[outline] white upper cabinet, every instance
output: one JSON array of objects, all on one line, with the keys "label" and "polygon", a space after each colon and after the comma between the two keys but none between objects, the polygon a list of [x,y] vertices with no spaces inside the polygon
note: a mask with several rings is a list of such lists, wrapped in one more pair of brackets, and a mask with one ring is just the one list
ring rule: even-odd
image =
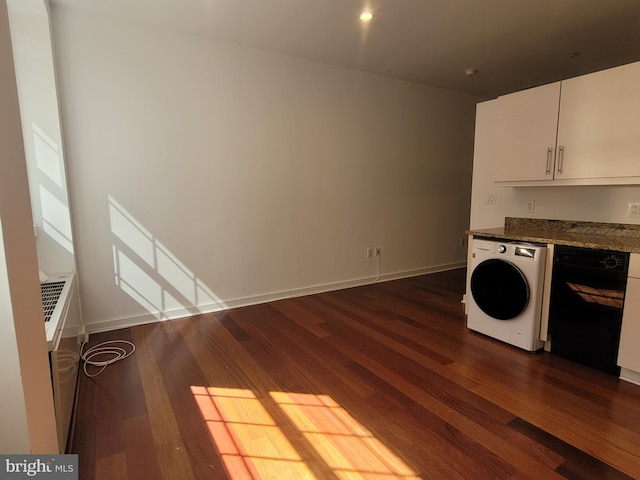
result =
[{"label": "white upper cabinet", "polygon": [[496,181],[514,185],[640,184],[640,62],[631,64],[500,97],[498,101],[497,148],[494,177]]},{"label": "white upper cabinet", "polygon": [[497,147],[494,180],[500,181],[553,180],[559,102],[561,82],[551,84],[503,96],[498,99],[498,122],[496,130],[496,143]]},{"label": "white upper cabinet", "polygon": [[640,62],[615,68],[563,81],[559,116],[557,144],[559,149],[563,147],[561,178],[587,178],[640,177]]}]

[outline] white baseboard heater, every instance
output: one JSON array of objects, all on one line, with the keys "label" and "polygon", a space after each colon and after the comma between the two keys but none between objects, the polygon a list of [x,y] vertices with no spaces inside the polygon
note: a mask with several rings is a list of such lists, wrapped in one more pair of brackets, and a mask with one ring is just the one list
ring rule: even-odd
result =
[{"label": "white baseboard heater", "polygon": [[57,428],[59,453],[65,453],[69,436],[77,383],[79,365],[81,324],[79,301],[75,273],[67,273],[50,275],[47,281],[41,284],[42,301],[45,318],[45,327],[47,343],[49,351]]}]

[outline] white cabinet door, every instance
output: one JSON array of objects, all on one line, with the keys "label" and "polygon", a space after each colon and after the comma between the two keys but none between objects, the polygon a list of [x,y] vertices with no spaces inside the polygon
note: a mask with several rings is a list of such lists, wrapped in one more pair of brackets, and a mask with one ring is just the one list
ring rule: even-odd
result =
[{"label": "white cabinet door", "polygon": [[558,113],[560,97],[560,82],[551,84],[499,97],[496,136],[497,147],[494,176],[495,181],[532,181],[553,179]]},{"label": "white cabinet door", "polygon": [[640,62],[563,81],[561,95],[557,142],[558,151],[555,179],[575,179],[640,176]]},{"label": "white cabinet door", "polygon": [[622,367],[636,372],[640,372],[640,266],[640,254],[631,254],[629,269],[629,276],[625,296],[623,317],[621,334],[618,357],[618,365]]}]

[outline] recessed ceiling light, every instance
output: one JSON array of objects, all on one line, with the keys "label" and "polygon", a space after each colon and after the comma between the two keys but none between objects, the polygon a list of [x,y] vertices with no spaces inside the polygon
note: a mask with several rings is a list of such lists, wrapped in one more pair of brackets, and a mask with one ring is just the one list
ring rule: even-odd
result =
[{"label": "recessed ceiling light", "polygon": [[372,13],[367,11],[368,12],[363,12],[360,16],[360,20],[364,22],[368,22],[373,19],[373,15]]}]

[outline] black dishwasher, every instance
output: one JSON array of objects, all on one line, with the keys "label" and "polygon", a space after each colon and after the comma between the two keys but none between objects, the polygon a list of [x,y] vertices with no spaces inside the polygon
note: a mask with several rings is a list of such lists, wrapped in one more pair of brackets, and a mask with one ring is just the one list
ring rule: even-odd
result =
[{"label": "black dishwasher", "polygon": [[620,337],[624,299],[628,271],[629,253],[567,246],[556,246],[554,250],[553,268],[551,287],[548,330],[551,337],[551,352],[572,360],[606,372],[618,375],[620,370],[616,364]]}]

